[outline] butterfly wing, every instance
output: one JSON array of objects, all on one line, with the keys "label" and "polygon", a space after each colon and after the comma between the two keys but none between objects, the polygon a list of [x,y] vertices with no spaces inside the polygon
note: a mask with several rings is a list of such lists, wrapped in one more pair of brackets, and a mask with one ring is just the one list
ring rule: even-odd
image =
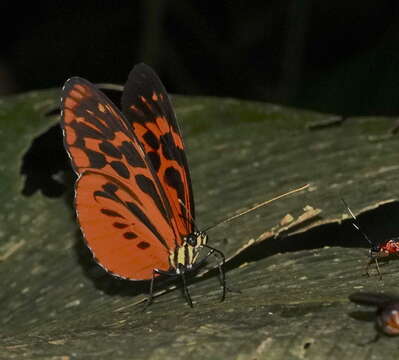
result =
[{"label": "butterfly wing", "polygon": [[62,124],[64,135],[64,144],[70,156],[74,170],[79,176],[76,186],[75,204],[79,222],[88,246],[99,263],[107,270],[118,276],[134,280],[151,279],[154,269],[169,270],[170,266],[168,258],[169,254],[181,241],[176,223],[170,204],[157,176],[141,145],[120,112],[105,95],[96,89],[94,85],[83,79],[75,77],[67,81],[62,91]]},{"label": "butterfly wing", "polygon": [[130,72],[122,97],[122,110],[129,124],[134,130],[135,134],[141,143],[165,191],[170,202],[173,215],[177,221],[179,232],[182,237],[193,231],[193,221],[195,217],[192,187],[188,165],[184,150],[185,149],[182,137],[172,106],[165,88],[156,74],[150,67],[144,64],[139,64]]}]

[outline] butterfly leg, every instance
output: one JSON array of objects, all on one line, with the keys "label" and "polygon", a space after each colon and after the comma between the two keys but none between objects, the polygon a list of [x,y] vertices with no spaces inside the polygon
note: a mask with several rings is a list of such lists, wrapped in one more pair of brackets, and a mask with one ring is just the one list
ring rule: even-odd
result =
[{"label": "butterfly leg", "polygon": [[183,286],[183,291],[187,302],[192,309],[193,307],[193,305],[191,297],[187,286],[185,274],[185,270],[183,266],[180,269],[180,275],[182,280]]},{"label": "butterfly leg", "polygon": [[147,309],[147,307],[153,303],[154,293],[154,287],[156,275],[163,275],[170,276],[174,276],[177,274],[166,271],[164,271],[157,269],[153,269],[153,273],[150,285],[149,295],[146,304],[145,309]]},{"label": "butterfly leg", "polygon": [[153,303],[154,285],[156,274],[159,274],[159,272],[157,269],[153,269],[152,279],[151,280],[149,294],[146,302],[145,309],[147,309],[149,305],[150,305]]},{"label": "butterfly leg", "polygon": [[218,266],[219,272],[218,276],[220,284],[222,288],[222,296],[220,301],[223,302],[225,299],[227,287],[226,285],[225,270],[224,272],[225,257],[223,253],[217,249],[214,248],[207,245],[203,246],[210,250],[209,251],[205,258],[209,257],[210,255],[214,255],[218,260]]}]

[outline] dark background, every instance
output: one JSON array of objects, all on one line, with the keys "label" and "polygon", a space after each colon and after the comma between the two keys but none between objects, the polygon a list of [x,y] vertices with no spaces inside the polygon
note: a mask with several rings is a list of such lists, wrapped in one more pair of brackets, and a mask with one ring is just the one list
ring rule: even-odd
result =
[{"label": "dark background", "polygon": [[353,0],[313,1],[309,0],[195,1],[191,0],[69,1],[14,2],[3,0],[0,4],[2,37],[0,57],[0,94],[7,94],[43,88],[60,87],[69,76],[78,75],[95,82],[123,83],[134,64],[144,61],[154,67],[170,92],[183,94],[228,96],[277,103],[345,115],[395,115],[399,113],[399,0]]}]

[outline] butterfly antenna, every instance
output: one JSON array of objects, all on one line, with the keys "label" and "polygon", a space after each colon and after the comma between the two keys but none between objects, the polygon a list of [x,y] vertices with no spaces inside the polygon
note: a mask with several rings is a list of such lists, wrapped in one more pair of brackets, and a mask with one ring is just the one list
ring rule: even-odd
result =
[{"label": "butterfly antenna", "polygon": [[[178,200],[180,204],[186,211],[186,215],[185,215],[181,217],[184,217],[184,219],[192,224],[195,230],[196,231],[200,231],[197,229],[199,229],[195,222],[193,217],[192,217],[191,213],[187,208],[182,200],[179,198]],[[187,215],[188,214],[188,217]]]},{"label": "butterfly antenna", "polygon": [[222,220],[208,227],[204,230],[205,232],[211,229],[224,223],[230,222],[231,221],[237,218],[255,210],[267,205],[275,201],[284,197],[303,190],[309,187],[309,184],[306,184],[306,185],[283,194],[277,196],[269,200],[265,201],[246,210],[240,213]]},{"label": "butterfly antenna", "polygon": [[342,197],[341,200],[351,216],[352,216],[353,219],[352,224],[355,229],[358,230],[371,246],[373,245],[373,243],[366,234],[367,233],[364,233],[360,226],[360,224],[357,218],[351,210],[346,202]]}]

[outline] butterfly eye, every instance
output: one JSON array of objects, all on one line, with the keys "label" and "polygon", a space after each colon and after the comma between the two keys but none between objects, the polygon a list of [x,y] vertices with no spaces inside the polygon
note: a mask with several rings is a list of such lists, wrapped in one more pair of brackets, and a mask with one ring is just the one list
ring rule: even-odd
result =
[{"label": "butterfly eye", "polygon": [[197,245],[197,236],[194,234],[189,234],[186,239],[187,244],[194,247]]}]

